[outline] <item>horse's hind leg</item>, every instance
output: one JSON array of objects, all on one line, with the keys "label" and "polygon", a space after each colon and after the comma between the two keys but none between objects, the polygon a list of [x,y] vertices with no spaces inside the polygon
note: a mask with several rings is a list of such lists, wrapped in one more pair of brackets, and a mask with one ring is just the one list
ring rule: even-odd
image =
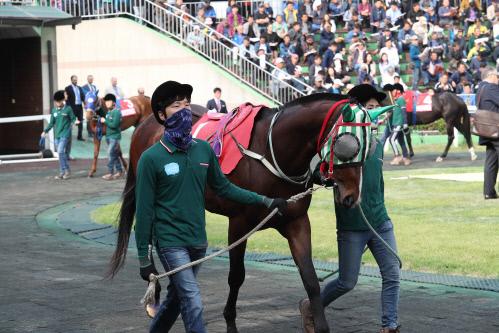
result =
[{"label": "horse's hind leg", "polygon": [[477,156],[474,149],[473,144],[471,137],[470,120],[470,119],[469,115],[465,115],[462,119],[462,122],[458,122],[455,126],[459,132],[463,135],[466,141],[470,155],[472,161],[476,160]]},{"label": "horse's hind leg", "polygon": [[125,172],[129,171],[128,170],[128,164],[126,160],[123,156],[122,152],[121,147],[122,146],[118,145],[119,154],[119,158],[123,166]]},{"label": "horse's hind leg", "polygon": [[101,141],[97,139],[96,135],[95,134],[93,139],[94,147],[94,155],[93,159],[92,166],[88,174],[88,177],[93,177],[96,171],[97,164],[100,148]]},{"label": "horse's hind leg", "polygon": [[300,275],[309,299],[313,315],[315,331],[317,333],[322,333],[329,332],[329,327],[325,317],[324,310],[320,296],[320,287],[311,256],[311,237],[310,222],[307,214],[303,216],[295,219],[286,224],[283,235],[288,239],[289,246],[295,262],[299,270]]},{"label": "horse's hind leg", "polygon": [[[243,243],[231,250],[229,254],[230,262],[230,269],[228,278],[229,290],[229,294],[223,314],[226,321],[227,329],[227,333],[236,333],[238,332],[236,324],[236,306],[239,290],[245,279],[245,274],[244,257],[247,243],[245,240]],[[243,236],[247,230],[243,227],[246,225],[244,220],[240,219],[229,219],[229,233],[228,238],[229,244],[231,244]]]},{"label": "horse's hind leg", "polygon": [[437,157],[436,162],[442,162],[444,158],[446,158],[447,155],[451,145],[454,139],[454,132],[453,125],[446,122],[446,128],[448,139],[445,149],[441,156]]}]

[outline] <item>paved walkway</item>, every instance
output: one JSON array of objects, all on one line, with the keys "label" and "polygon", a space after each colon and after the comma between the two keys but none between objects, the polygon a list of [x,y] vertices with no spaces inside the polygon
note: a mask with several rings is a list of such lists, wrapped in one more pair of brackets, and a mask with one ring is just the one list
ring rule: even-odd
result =
[{"label": "paved walkway", "polygon": [[[61,228],[36,224],[36,214],[49,208],[63,203],[105,195],[120,194],[124,181],[109,182],[85,178],[88,161],[78,161],[73,164],[74,178],[64,182],[53,181],[55,167],[27,166],[0,166],[0,257],[2,262],[0,292],[0,332],[145,332],[148,324],[139,302],[146,286],[138,277],[137,261],[132,250],[125,268],[113,282],[101,280],[113,248],[98,243],[85,240]],[[400,305],[400,319],[404,332],[499,332],[499,293],[403,282]],[[247,264],[247,279],[240,293],[238,324],[241,332],[300,332],[297,303],[305,294],[298,275],[295,269],[258,264]],[[335,332],[376,332],[378,327],[380,279],[361,278],[356,289],[327,308],[327,316]],[[206,310],[205,318],[209,332],[224,332],[222,312],[228,291],[226,283],[228,264],[226,260],[215,260],[204,265],[199,276]],[[180,320],[171,332],[184,332]]]}]

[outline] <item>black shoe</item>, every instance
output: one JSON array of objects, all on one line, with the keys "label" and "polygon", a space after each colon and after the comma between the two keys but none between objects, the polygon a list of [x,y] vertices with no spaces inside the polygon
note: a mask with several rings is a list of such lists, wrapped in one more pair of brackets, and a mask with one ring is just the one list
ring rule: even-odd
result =
[{"label": "black shoe", "polygon": [[86,141],[81,137],[80,137],[76,139],[79,141]]},{"label": "black shoe", "polygon": [[492,195],[484,195],[484,199],[486,200],[491,199],[498,199],[498,195],[496,194]]}]

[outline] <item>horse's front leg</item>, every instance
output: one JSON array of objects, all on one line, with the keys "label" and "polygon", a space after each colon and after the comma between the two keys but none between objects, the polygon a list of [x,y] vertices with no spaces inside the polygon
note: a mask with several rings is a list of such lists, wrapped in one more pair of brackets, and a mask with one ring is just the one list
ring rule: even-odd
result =
[{"label": "horse's front leg", "polygon": [[[229,289],[229,295],[223,313],[227,327],[227,333],[238,333],[236,322],[236,305],[240,288],[244,282],[245,278],[245,270],[244,259],[247,241],[245,241],[233,249],[229,253],[230,263],[230,267],[228,279]],[[228,237],[229,245],[240,239],[247,231],[246,222],[243,218],[231,218],[229,221],[229,226]]]},{"label": "horse's front leg", "polygon": [[454,126],[447,123],[446,128],[448,139],[447,144],[441,156],[437,157],[436,162],[442,162],[444,158],[446,158],[447,155],[451,145],[454,139]]},{"label": "horse's front leg", "polygon": [[94,155],[93,159],[92,166],[88,174],[88,177],[93,177],[96,171],[98,158],[99,154],[101,141],[97,139],[97,135],[94,135],[93,141],[94,145]]},{"label": "horse's front leg", "polygon": [[310,302],[311,309],[313,316],[315,331],[317,333],[322,333],[329,332],[329,327],[325,317],[324,310],[320,296],[320,288],[319,283],[314,266],[313,266],[311,246],[311,235],[310,222],[307,214],[291,221],[285,225],[285,229],[283,233],[288,240],[292,255],[297,266]]},{"label": "horse's front leg", "polygon": [[120,144],[119,146],[118,144],[119,158],[122,164],[125,171],[126,172],[128,172],[128,164],[126,160],[123,156],[121,148]]}]

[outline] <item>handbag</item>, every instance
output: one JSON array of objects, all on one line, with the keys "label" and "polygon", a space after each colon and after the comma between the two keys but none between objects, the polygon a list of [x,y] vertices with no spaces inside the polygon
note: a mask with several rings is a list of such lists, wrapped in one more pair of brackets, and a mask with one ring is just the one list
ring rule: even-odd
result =
[{"label": "handbag", "polygon": [[[472,134],[485,138],[490,139],[499,139],[499,113],[482,109],[478,109],[476,112],[472,121],[472,126],[471,130]],[[477,105],[479,105],[482,90],[477,98]]]}]

